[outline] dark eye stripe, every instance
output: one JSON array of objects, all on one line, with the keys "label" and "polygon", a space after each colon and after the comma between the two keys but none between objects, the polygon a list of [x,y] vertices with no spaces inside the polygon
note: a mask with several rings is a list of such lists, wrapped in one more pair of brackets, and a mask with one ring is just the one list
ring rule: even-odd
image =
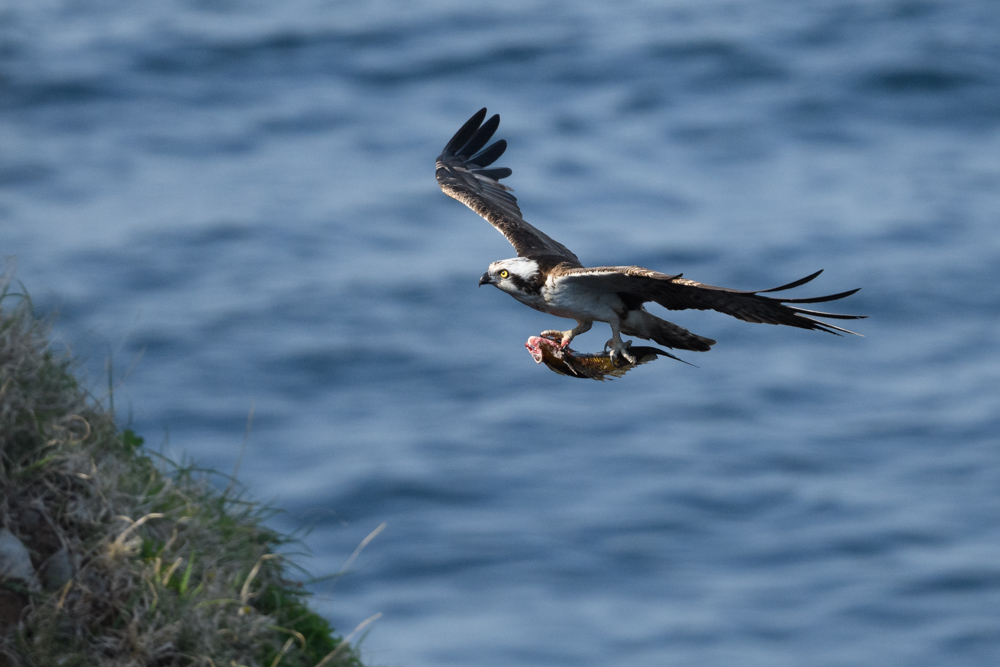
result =
[{"label": "dark eye stripe", "polygon": [[527,281],[517,275],[510,276],[510,281],[523,293],[536,295],[540,293],[540,284]]}]

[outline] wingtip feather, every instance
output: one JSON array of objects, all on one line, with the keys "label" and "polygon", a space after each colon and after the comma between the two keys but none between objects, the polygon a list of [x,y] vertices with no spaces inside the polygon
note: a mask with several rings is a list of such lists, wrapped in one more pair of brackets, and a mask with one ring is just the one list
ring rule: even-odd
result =
[{"label": "wingtip feather", "polygon": [[495,114],[480,125],[463,146],[457,149],[457,155],[467,158],[477,153],[489,140],[498,129],[500,120],[499,114]]},{"label": "wingtip feather", "polygon": [[487,108],[483,107],[465,122],[461,128],[456,132],[446,145],[442,152],[444,155],[453,154],[458,150],[468,143],[469,139],[473,136],[482,123],[487,113]]},{"label": "wingtip feather", "polygon": [[788,290],[805,284],[813,280],[823,272],[823,268],[805,277],[784,285],[768,289],[758,291],[758,293],[767,293]]}]

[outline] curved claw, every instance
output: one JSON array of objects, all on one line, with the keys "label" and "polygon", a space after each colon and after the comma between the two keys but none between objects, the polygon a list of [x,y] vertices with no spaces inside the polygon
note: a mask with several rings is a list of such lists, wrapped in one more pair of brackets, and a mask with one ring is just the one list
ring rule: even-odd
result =
[{"label": "curved claw", "polygon": [[634,365],[637,363],[637,359],[624,350],[618,351],[612,349],[611,356],[612,361],[616,366],[629,365]]},{"label": "curved claw", "polygon": [[616,346],[614,339],[610,339],[605,344],[605,351],[610,350],[610,357],[613,363],[617,366],[623,365],[622,360],[629,365],[636,365],[637,359],[628,352],[628,348],[632,346],[632,341],[623,341],[620,347]]},{"label": "curved claw", "polygon": [[569,332],[554,330],[546,330],[541,333],[540,336],[558,342],[561,348],[566,348],[572,340],[571,336],[567,335]]}]

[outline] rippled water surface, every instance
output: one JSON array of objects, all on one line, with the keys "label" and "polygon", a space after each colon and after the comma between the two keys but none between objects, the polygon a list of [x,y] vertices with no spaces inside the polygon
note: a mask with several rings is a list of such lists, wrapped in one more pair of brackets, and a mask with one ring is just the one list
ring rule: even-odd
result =
[{"label": "rippled water surface", "polygon": [[[997,665],[1000,655],[1000,6],[991,0],[754,2],[319,2],[15,2],[0,6],[0,255],[16,256],[17,272],[42,312],[59,311],[56,336],[82,357],[98,389],[113,359],[117,409],[155,447],[228,471],[239,460],[249,413],[254,415],[239,474],[254,495],[287,510],[275,522],[283,529],[305,529],[312,573],[336,572],[367,533],[387,523],[343,577],[315,588],[321,609],[345,633],[376,611],[384,614],[361,645],[370,663],[389,665]],[[501,114],[511,179],[526,217],[592,264],[636,264],[740,289],[771,287],[826,268],[803,296],[863,287],[842,308],[867,315],[858,338],[748,324],[713,313],[672,313],[672,320],[720,341],[713,352],[681,354],[699,368],[662,360],[605,384],[560,377],[533,363],[522,344],[528,336],[565,323],[476,284],[488,262],[514,254],[500,234],[436,188],[432,160],[455,129],[481,105]],[[573,346],[596,351],[609,333],[599,324]]]}]

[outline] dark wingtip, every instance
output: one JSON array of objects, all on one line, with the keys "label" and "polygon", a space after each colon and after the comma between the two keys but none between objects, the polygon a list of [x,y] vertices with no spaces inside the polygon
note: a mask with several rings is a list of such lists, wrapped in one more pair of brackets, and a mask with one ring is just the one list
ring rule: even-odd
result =
[{"label": "dark wingtip", "polygon": [[483,107],[465,122],[461,128],[456,132],[446,145],[442,152],[443,155],[454,154],[459,149],[464,146],[479,128],[487,114],[487,108]]},{"label": "dark wingtip", "polygon": [[467,158],[476,154],[489,140],[498,129],[500,120],[499,114],[495,114],[484,122],[458,151],[458,155]]},{"label": "dark wingtip", "polygon": [[759,290],[759,293],[765,293],[788,290],[805,284],[813,280],[823,272],[823,268],[812,274],[800,279],[784,285],[764,290]]},{"label": "dark wingtip", "polygon": [[819,303],[832,301],[842,299],[857,293],[861,288],[856,288],[854,289],[830,295],[816,297],[789,299],[780,299],[784,303]]},{"label": "dark wingtip", "polygon": [[501,139],[471,157],[468,161],[480,167],[485,167],[493,163],[503,155],[507,148],[507,143],[505,139]]},{"label": "dark wingtip", "polygon": [[[812,324],[811,329],[824,331],[831,334],[839,336],[846,333],[847,334],[863,337],[863,334],[826,322],[822,322],[805,316],[805,319]],[[830,314],[816,313],[824,317],[831,317]],[[853,316],[853,319],[861,319],[867,316]]]}]

